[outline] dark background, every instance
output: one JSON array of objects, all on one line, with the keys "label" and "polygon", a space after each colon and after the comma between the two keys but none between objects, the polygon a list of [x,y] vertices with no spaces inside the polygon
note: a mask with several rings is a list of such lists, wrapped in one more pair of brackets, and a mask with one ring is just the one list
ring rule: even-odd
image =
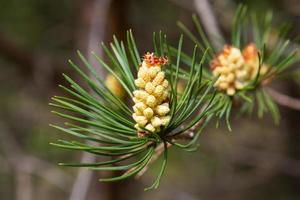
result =
[{"label": "dark background", "polygon": [[[78,170],[56,166],[59,161],[80,160],[81,156],[79,152],[62,151],[49,145],[50,142],[62,137],[62,133],[49,127],[48,123],[60,123],[61,119],[51,114],[48,104],[52,95],[62,94],[57,85],[64,82],[61,76],[62,72],[73,74],[67,64],[69,58],[76,60],[75,51],[80,48],[86,56],[90,50],[99,51],[100,41],[111,41],[113,33],[120,39],[124,38],[126,29],[132,28],[141,52],[152,51],[152,32],[162,30],[167,33],[170,41],[176,45],[180,32],[176,24],[177,19],[182,21],[192,29],[191,13],[197,13],[193,0],[98,0],[0,0],[0,174],[0,199],[36,200],[61,200],[70,199],[72,189]],[[256,115],[240,117],[233,113],[232,120],[233,132],[228,132],[224,125],[217,129],[212,125],[200,139],[200,149],[195,153],[186,153],[171,148],[167,170],[158,189],[144,193],[143,188],[151,184],[158,170],[159,163],[150,166],[150,170],[139,180],[132,179],[121,183],[111,184],[101,184],[96,180],[104,174],[94,173],[89,185],[86,199],[212,199],[233,200],[237,199],[250,200],[254,199],[293,200],[300,199],[300,116],[298,111],[285,107],[280,107],[282,118],[280,125],[275,125],[269,115],[259,120]],[[250,0],[246,1],[212,0],[211,4],[223,34],[228,37],[230,33],[230,25],[237,3],[243,2],[259,12],[274,11],[276,23],[289,22],[294,26],[289,36],[294,37],[300,34],[300,0]],[[289,96],[300,97],[300,80],[292,79],[273,85]],[[184,47],[189,51],[191,42]]]}]

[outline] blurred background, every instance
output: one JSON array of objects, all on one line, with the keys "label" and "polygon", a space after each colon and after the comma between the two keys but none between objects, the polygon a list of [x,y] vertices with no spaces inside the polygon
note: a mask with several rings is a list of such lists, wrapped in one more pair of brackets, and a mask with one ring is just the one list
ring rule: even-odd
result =
[{"label": "blurred background", "polygon": [[[166,172],[159,189],[143,193],[143,188],[151,184],[158,170],[159,163],[153,164],[145,175],[137,180],[132,179],[115,184],[103,184],[98,182],[98,178],[106,175],[98,172],[88,173],[78,169],[58,167],[57,163],[63,161],[80,161],[82,153],[65,151],[51,146],[48,143],[62,137],[62,133],[49,127],[48,123],[62,123],[61,119],[51,114],[48,104],[52,95],[62,94],[57,85],[63,83],[62,73],[74,74],[67,65],[68,58],[76,59],[76,50],[81,49],[87,57],[92,49],[101,54],[99,46],[101,41],[110,42],[114,33],[120,39],[124,39],[126,29],[132,29],[141,52],[152,51],[152,32],[162,30],[167,33],[170,41],[176,44],[180,33],[175,21],[180,20],[193,30],[191,13],[203,14],[200,5],[209,6],[217,21],[217,25],[225,36],[229,37],[231,20],[238,3],[243,2],[259,12],[274,10],[276,23],[291,22],[293,26],[289,36],[293,38],[300,34],[300,0],[250,0],[246,1],[220,0],[150,0],[21,0],[0,1],[0,169],[0,200],[40,200],[123,199],[179,199],[190,200],[197,199],[248,200],[252,199],[293,200],[300,199],[300,111],[290,108],[299,106],[299,102],[293,100],[294,106],[287,105],[280,107],[282,118],[280,125],[275,125],[268,115],[262,120],[255,115],[242,117],[232,114],[233,133],[228,132],[224,125],[215,130],[214,125],[206,130],[200,141],[200,149],[195,153],[187,153],[175,149],[171,149]],[[300,97],[300,80],[290,80],[272,85],[279,91],[294,98]],[[189,50],[192,43],[188,42],[184,47]]]}]

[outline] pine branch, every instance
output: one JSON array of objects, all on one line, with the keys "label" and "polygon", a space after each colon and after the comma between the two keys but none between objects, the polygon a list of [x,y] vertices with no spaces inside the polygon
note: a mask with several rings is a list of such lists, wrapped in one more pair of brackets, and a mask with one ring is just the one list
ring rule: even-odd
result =
[{"label": "pine branch", "polygon": [[[263,114],[269,111],[274,119],[275,123],[278,123],[280,116],[277,106],[269,95],[263,90],[266,85],[279,78],[295,63],[300,60],[300,58],[297,47],[291,44],[289,40],[284,39],[288,30],[285,25],[279,30],[278,35],[274,44],[270,46],[268,38],[270,33],[272,18],[272,12],[267,12],[258,20],[257,14],[249,12],[247,6],[239,5],[233,20],[232,33],[232,42],[224,46],[222,50],[218,49],[211,51],[207,63],[210,67],[212,74],[208,72],[206,76],[217,79],[215,85],[221,96],[223,92],[224,97],[220,99],[220,109],[217,113],[218,118],[222,118],[222,116],[226,116],[226,122],[229,129],[230,129],[229,117],[233,99],[242,102],[240,112],[246,111],[251,113],[256,102],[258,105],[258,116],[263,118]],[[210,38],[213,34],[210,29],[218,28],[215,18],[200,12],[201,20],[205,29],[208,34],[206,36],[198,19],[193,16],[193,21],[199,35],[195,35],[185,26],[180,22],[178,24],[184,33],[196,44],[203,48],[206,47],[211,48],[210,42],[213,43],[217,41],[216,38]],[[234,57],[239,60],[236,64],[228,65],[223,62],[228,57]],[[208,4],[198,1],[194,1],[204,8]],[[252,37],[247,37],[248,28],[252,29]],[[213,21],[212,27],[206,25],[206,21]],[[185,55],[185,60],[191,60],[191,56]],[[187,65],[191,67],[191,62],[186,62]],[[233,98],[226,98],[228,96]]]},{"label": "pine branch", "polygon": [[[278,108],[263,87],[264,80],[271,80],[300,59],[296,51],[285,54],[289,42],[278,43],[271,54],[265,54],[265,42],[267,38],[271,16],[265,15],[263,25],[254,20],[253,29],[255,44],[249,43],[244,48],[243,29],[248,17],[247,6],[238,6],[232,30],[232,45],[226,45],[219,54],[212,47],[196,16],[193,16],[199,39],[179,21],[178,25],[195,44],[192,56],[182,53],[183,36],[179,37],[178,48],[168,45],[167,36],[161,32],[157,35],[153,34],[154,53],[147,53],[141,58],[131,30],[127,32],[126,44],[114,37],[110,45],[102,44],[102,48],[107,58],[92,52],[96,62],[92,62],[78,52],[81,64],[76,64],[70,60],[70,65],[84,81],[85,85],[78,84],[70,76],[63,74],[70,86],[60,86],[70,97],[54,96],[50,105],[61,110],[52,112],[72,122],[62,127],[55,125],[51,126],[72,136],[90,142],[60,140],[52,145],[65,149],[78,150],[98,156],[102,156],[108,159],[97,162],[93,159],[80,163],[60,163],[64,166],[81,167],[103,171],[118,171],[125,172],[112,177],[99,179],[104,182],[112,182],[122,180],[134,176],[139,177],[145,173],[150,165],[163,153],[161,168],[153,184],[145,190],[157,188],[166,167],[168,156],[168,147],[173,146],[189,152],[197,150],[197,141],[206,126],[214,116],[218,119],[225,118],[228,129],[231,130],[230,121],[231,112],[234,101],[242,101],[242,110],[252,109],[255,101],[258,105],[258,114],[261,118],[266,111],[270,111],[276,123],[280,117]],[[123,90],[134,106],[129,105],[107,86],[103,78],[103,71],[114,79],[118,91]],[[178,90],[179,83],[184,83],[184,89]],[[202,69],[208,65],[213,73]],[[100,72],[94,69],[96,64],[100,65]],[[186,65],[188,69],[181,69],[181,65]],[[88,73],[83,70],[82,66],[88,69]],[[200,4],[206,8],[210,4]],[[213,13],[207,13],[210,18]]]}]

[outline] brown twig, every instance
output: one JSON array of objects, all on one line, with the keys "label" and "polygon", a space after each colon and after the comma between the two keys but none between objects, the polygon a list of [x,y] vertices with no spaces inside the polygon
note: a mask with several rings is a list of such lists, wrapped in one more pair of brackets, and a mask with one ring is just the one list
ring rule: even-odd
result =
[{"label": "brown twig", "polygon": [[[187,130],[183,133],[176,135],[170,135],[167,139],[168,141],[177,140],[189,140],[193,139],[195,132],[195,130],[199,128],[201,126],[202,126],[205,121],[205,118],[200,119],[194,126],[193,126],[189,129]],[[198,113],[200,113],[204,110],[202,109],[200,109],[202,110]]]},{"label": "brown twig", "polygon": [[289,96],[275,90],[271,88],[267,88],[267,92],[273,97],[274,101],[278,103],[278,104],[292,109],[299,110],[300,110],[300,100]]},{"label": "brown twig", "polygon": [[[194,131],[198,128],[204,123],[205,119],[201,118],[203,119],[200,120],[192,127],[185,132],[184,133],[173,136],[170,136],[165,139],[168,141],[173,141],[182,140],[186,141],[191,140],[194,138]],[[156,161],[164,151],[165,150],[163,142],[156,147],[154,155],[153,155],[148,163],[135,177],[137,179],[141,177],[148,169],[150,165]],[[171,147],[172,145],[171,143],[167,143],[167,148]],[[129,172],[124,172],[127,173]]]},{"label": "brown twig", "polygon": [[218,49],[222,48],[222,44],[224,43],[224,38],[219,27],[215,16],[210,4],[208,0],[194,0],[195,10],[196,8],[197,13],[200,17],[200,19],[209,38],[215,48]]},{"label": "brown twig", "polygon": [[[160,144],[156,147],[154,155],[153,155],[148,163],[135,177],[137,179],[139,178],[148,170],[149,166],[150,165],[155,162],[164,151],[165,150],[164,148],[164,144],[162,143]],[[171,144],[169,143],[167,143],[167,148],[171,147]]]},{"label": "brown twig", "polygon": [[33,191],[32,176],[29,174],[23,173],[22,171],[16,170],[15,174],[16,186],[16,200],[32,200],[33,198]]},{"label": "brown twig", "polygon": [[187,1],[173,0],[168,0],[171,2],[175,4],[188,10],[196,11],[199,16],[202,23],[209,38],[213,45],[216,49],[220,49],[221,48],[223,43],[224,43],[224,37],[221,32],[221,30],[220,30],[215,16],[210,4],[208,0],[195,0],[193,1],[193,5]]},{"label": "brown twig", "polygon": [[[86,12],[82,14],[89,16],[88,22],[89,22],[88,34],[87,43],[88,43],[86,51],[88,55],[88,61],[93,65],[95,65],[95,59],[92,59],[90,51],[96,51],[97,54],[101,56],[103,53],[99,46],[100,41],[104,41],[105,28],[107,16],[110,4],[111,4],[111,0],[95,0],[93,1],[88,1],[85,5],[84,12]],[[86,199],[87,194],[92,178],[93,172],[84,168],[80,168],[78,172],[77,176],[72,188],[69,200],[82,200]],[[81,162],[93,162],[96,160],[96,156],[85,151],[82,156]],[[100,68],[96,68],[99,75],[103,77],[105,76],[104,72]]]}]

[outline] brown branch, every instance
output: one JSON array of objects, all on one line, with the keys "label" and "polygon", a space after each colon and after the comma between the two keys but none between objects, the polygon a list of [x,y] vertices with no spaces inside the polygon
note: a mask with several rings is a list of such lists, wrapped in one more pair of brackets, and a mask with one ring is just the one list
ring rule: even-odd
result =
[{"label": "brown branch", "polygon": [[197,13],[200,17],[200,19],[209,38],[215,48],[218,49],[222,48],[222,46],[221,46],[224,42],[224,38],[219,27],[215,16],[210,4],[208,0],[194,0],[195,10],[196,8]]},{"label": "brown branch", "polygon": [[[164,144],[162,143],[160,144],[156,147],[154,155],[153,155],[148,163],[135,177],[137,179],[141,177],[148,169],[151,164],[155,162],[164,151],[165,150],[164,148]],[[171,144],[169,143],[167,143],[167,148],[171,147]]]},{"label": "brown branch", "polygon": [[273,89],[269,88],[267,88],[267,92],[273,97],[274,101],[278,103],[278,104],[292,109],[299,110],[300,110],[300,100],[289,96],[279,92]]},{"label": "brown branch", "polygon": [[[103,51],[99,47],[100,42],[104,40],[105,29],[108,12],[111,2],[111,0],[95,0],[93,1],[87,1],[83,10],[83,15],[88,17],[88,21],[89,25],[88,30],[87,44],[88,43],[86,52],[88,55],[88,60],[92,65],[96,65],[95,60],[91,56],[91,51],[95,51],[101,58]],[[87,194],[91,181],[93,174],[92,170],[88,170],[84,168],[80,168],[78,172],[77,176],[72,188],[69,200],[82,200],[86,199]],[[87,152],[84,152],[81,159],[81,162],[93,162],[96,160],[96,156]],[[96,69],[99,75],[103,77],[105,76],[105,72],[98,67]]]},{"label": "brown branch", "polygon": [[[202,118],[192,127],[186,131],[184,133],[172,136],[172,135],[169,136],[165,139],[168,141],[173,141],[182,140],[186,141],[191,140],[194,138],[194,131],[201,126],[202,126],[206,119]],[[148,169],[150,165],[156,161],[164,151],[164,144],[162,143],[156,147],[154,155],[153,155],[148,163],[135,177],[137,179],[141,177]],[[172,145],[171,143],[167,143],[167,148],[171,147]],[[128,171],[124,173],[129,173],[129,171]]]},{"label": "brown branch", "polygon": [[18,170],[17,169],[15,174],[16,188],[16,200],[32,200],[33,198],[33,191],[32,178],[30,174],[27,174],[22,172]]},{"label": "brown branch", "polygon": [[210,40],[215,48],[219,49],[221,48],[223,43],[224,43],[224,37],[219,27],[215,16],[210,4],[208,0],[194,0],[193,3],[194,5],[187,1],[173,0],[168,0],[171,2],[175,4],[188,10],[196,11],[199,16],[201,21]]},{"label": "brown branch", "polygon": [[[187,130],[183,133],[176,135],[170,135],[167,139],[168,141],[177,140],[189,140],[193,139],[195,132],[195,130],[202,126],[205,121],[205,118],[200,119],[194,126],[193,126],[189,129]],[[202,109],[200,113],[204,110]]]}]

